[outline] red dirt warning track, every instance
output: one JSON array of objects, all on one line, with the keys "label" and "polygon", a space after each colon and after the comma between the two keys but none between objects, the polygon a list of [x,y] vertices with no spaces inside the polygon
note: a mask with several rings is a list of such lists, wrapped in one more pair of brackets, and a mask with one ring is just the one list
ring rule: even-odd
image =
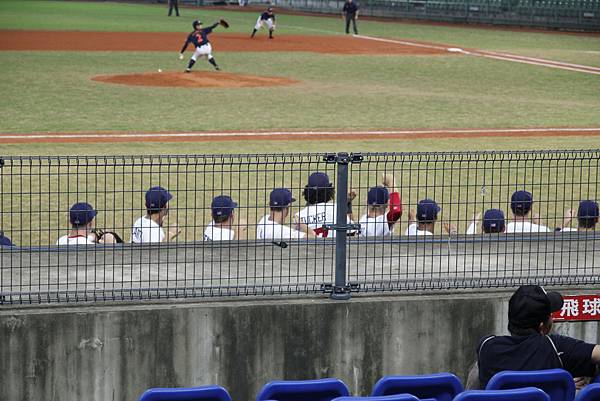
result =
[{"label": "red dirt warning track", "polygon": [[600,137],[600,128],[532,128],[530,129],[495,129],[411,130],[348,131],[279,131],[275,132],[257,131],[251,132],[247,131],[241,132],[230,131],[226,132],[123,132],[119,131],[97,132],[62,133],[0,134],[0,143],[51,143],[138,142],[195,142],[218,141],[280,140],[354,140],[377,139],[398,139],[403,140],[426,139],[504,137],[532,137],[591,136]]},{"label": "red dirt warning track", "polygon": [[[97,32],[0,30],[0,50],[79,51],[163,51],[178,52],[185,40],[187,33],[167,32],[151,32],[147,33],[133,32]],[[375,42],[351,36],[315,36],[291,35],[279,36],[269,41],[264,35],[251,39],[247,35],[215,33],[211,37],[211,42],[216,53],[223,51],[248,52],[280,52],[285,51],[296,52],[300,51],[333,54],[398,54],[423,55],[448,54],[445,50],[411,46],[401,46],[395,43]]]}]

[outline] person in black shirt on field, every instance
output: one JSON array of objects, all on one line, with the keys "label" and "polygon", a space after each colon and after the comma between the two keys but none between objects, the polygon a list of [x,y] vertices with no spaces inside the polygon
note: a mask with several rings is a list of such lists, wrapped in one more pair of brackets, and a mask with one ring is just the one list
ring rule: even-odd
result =
[{"label": "person in black shirt on field", "polygon": [[275,22],[275,15],[272,7],[268,7],[266,11],[260,14],[258,18],[250,38],[254,38],[254,37],[258,30],[265,26],[266,26],[269,32],[269,39],[273,39],[273,33],[276,27]]},{"label": "person in black shirt on field", "polygon": [[352,0],[346,0],[343,8],[342,15],[345,20],[346,25],[345,26],[345,30],[346,34],[349,34],[350,21],[351,23],[352,21],[354,34],[358,34],[356,25],[356,21],[358,18],[358,5]]},{"label": "person in black shirt on field", "polygon": [[508,314],[509,320],[508,329],[511,335],[507,336],[488,336],[481,339],[478,349],[478,370],[479,388],[484,388],[493,375],[501,371],[508,370],[526,371],[559,368],[567,370],[575,379],[575,383],[578,388],[585,384],[584,377],[593,377],[597,372],[597,364],[600,364],[600,345],[589,344],[577,339],[556,334],[550,334],[553,321],[552,313],[562,310],[563,298],[558,292],[546,292],[542,287],[535,285],[526,285],[520,287],[513,295],[510,300]]},{"label": "person in black shirt on field", "polygon": [[214,66],[215,70],[219,71],[220,69],[216,63],[212,54],[212,47],[208,38],[208,34],[212,33],[213,29],[219,25],[219,21],[204,29],[201,21],[195,20],[192,24],[194,31],[189,34],[183,46],[179,55],[181,61],[184,57],[184,53],[190,43],[192,43],[195,47],[195,51],[191,58],[185,71],[186,73],[190,73],[192,67],[195,63],[198,57],[206,56],[209,62]]},{"label": "person in black shirt on field", "polygon": [[176,15],[178,17],[180,16],[178,8],[178,0],[168,0],[169,7],[168,16],[171,16],[172,14],[173,9],[175,9]]}]

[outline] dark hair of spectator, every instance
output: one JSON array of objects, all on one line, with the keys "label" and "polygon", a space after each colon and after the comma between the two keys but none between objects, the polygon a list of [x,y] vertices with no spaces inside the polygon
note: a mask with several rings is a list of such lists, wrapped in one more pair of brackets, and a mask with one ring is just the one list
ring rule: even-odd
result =
[{"label": "dark hair of spectator", "polygon": [[154,214],[160,213],[163,209],[164,208],[147,208],[147,214],[151,215]]},{"label": "dark hair of spectator", "polygon": [[[539,334],[539,327],[531,327],[525,328],[516,326],[509,321],[508,325],[508,329],[511,335],[516,336],[528,336],[534,334]],[[547,325],[550,318],[550,314],[547,318],[545,324],[546,322]]]},{"label": "dark hair of spectator", "polygon": [[284,211],[284,210],[289,208],[289,204],[288,206],[271,206],[270,209],[271,211],[280,212]]},{"label": "dark hair of spectator", "polygon": [[387,209],[388,205],[386,204],[384,205],[368,205],[368,207],[369,211],[374,212],[385,212]]},{"label": "dark hair of spectator", "polygon": [[75,225],[77,224],[72,224],[71,223],[72,229],[81,230],[86,229],[88,223],[83,224]]},{"label": "dark hair of spectator", "polygon": [[589,228],[594,228],[595,226],[598,222],[598,217],[580,217],[582,218],[578,218],[578,226],[582,228],[591,229]]},{"label": "dark hair of spectator", "polygon": [[312,187],[306,186],[303,192],[304,198],[309,205],[320,203],[325,203],[330,201],[334,199],[335,191],[333,187]]},{"label": "dark hair of spectator", "polygon": [[219,215],[213,217],[214,222],[218,224],[226,222],[229,218],[231,216],[227,215]]},{"label": "dark hair of spectator", "polygon": [[514,207],[511,203],[511,209],[514,215],[517,216],[523,217],[527,215],[530,211],[532,207],[532,203],[531,202],[529,203],[525,203],[523,208],[518,208]]}]

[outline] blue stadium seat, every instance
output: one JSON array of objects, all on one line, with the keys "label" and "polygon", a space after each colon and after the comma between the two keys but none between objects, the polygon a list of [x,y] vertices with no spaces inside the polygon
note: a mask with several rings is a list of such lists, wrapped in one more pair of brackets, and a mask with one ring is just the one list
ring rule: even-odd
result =
[{"label": "blue stadium seat", "polygon": [[549,401],[550,399],[548,395],[538,388],[528,387],[523,388],[508,390],[472,390],[464,391],[455,398],[454,401]]},{"label": "blue stadium seat", "polygon": [[144,392],[138,401],[232,401],[228,392],[222,387],[214,385],[206,386],[187,388],[156,388],[150,389]]},{"label": "blue stadium seat", "polygon": [[331,401],[420,401],[418,398],[410,394],[393,394],[395,395],[383,396],[357,397],[350,396],[346,397],[339,397]]},{"label": "blue stadium seat", "polygon": [[349,389],[343,381],[333,378],[326,378],[326,379],[291,381],[273,381],[268,383],[262,388],[257,397],[257,401],[264,401],[268,400],[281,401],[304,401],[308,400],[315,401],[330,401],[336,398],[350,395]]},{"label": "blue stadium seat", "polygon": [[570,373],[562,369],[549,369],[547,370],[525,371],[505,371],[497,373],[491,378],[486,387],[486,390],[493,390],[512,389],[526,387],[536,387],[541,389],[549,395],[551,401],[574,401],[575,389],[574,381]]},{"label": "blue stadium seat", "polygon": [[600,400],[600,383],[593,383],[586,386],[577,394],[576,401],[596,401]]},{"label": "blue stadium seat", "polygon": [[374,387],[371,396],[381,396],[405,393],[411,394],[421,399],[435,399],[438,401],[452,401],[454,397],[463,391],[463,387],[460,381],[454,374],[448,373],[439,373],[435,374],[411,376],[388,376],[384,377],[377,382]]}]

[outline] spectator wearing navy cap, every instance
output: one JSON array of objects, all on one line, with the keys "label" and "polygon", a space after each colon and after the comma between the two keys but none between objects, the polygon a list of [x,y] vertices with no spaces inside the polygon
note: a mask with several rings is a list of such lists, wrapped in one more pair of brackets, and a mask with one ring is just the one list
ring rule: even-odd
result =
[{"label": "spectator wearing navy cap", "polygon": [[61,237],[57,240],[57,245],[92,245],[98,243],[112,243],[117,242],[112,234],[106,234],[98,242],[96,235],[91,232],[94,227],[94,220],[98,212],[89,204],[84,202],[80,202],[75,204],[70,208],[69,215],[69,221],[71,228],[69,234]]},{"label": "spectator wearing navy cap", "polygon": [[570,209],[566,211],[564,219],[563,226],[557,229],[557,231],[594,231],[597,225],[599,218],[599,206],[597,202],[592,200],[582,200],[579,204],[577,216],[578,225],[576,229],[570,227],[573,215],[573,211]]},{"label": "spectator wearing navy cap", "polygon": [[595,365],[600,363],[600,346],[588,343],[569,337],[550,333],[553,322],[552,313],[562,310],[563,304],[563,299],[560,293],[554,292],[546,292],[542,287],[535,285],[523,285],[510,298],[508,308],[508,324],[509,336],[489,336],[482,338],[477,349],[478,361],[478,386],[472,384],[470,388],[477,387],[484,388],[493,375],[503,370],[515,370],[522,371],[561,368],[567,370],[575,378],[575,383],[578,387],[583,383],[580,378],[593,376],[597,367]]},{"label": "spectator wearing navy cap", "polygon": [[513,213],[513,220],[506,225],[506,233],[539,233],[552,232],[548,227],[539,224],[539,217],[537,214],[532,217],[533,195],[529,192],[524,190],[520,190],[513,193],[511,197],[511,209]]},{"label": "spectator wearing navy cap", "polygon": [[0,230],[0,246],[15,246],[7,236],[5,236],[4,232]]},{"label": "spectator wearing navy cap", "polygon": [[435,224],[438,219],[438,213],[442,210],[435,201],[431,199],[424,199],[418,202],[416,213],[413,209],[409,210],[409,225],[405,232],[405,235],[414,236],[429,236],[434,234],[435,228]]},{"label": "spectator wearing navy cap", "polygon": [[[483,233],[501,233],[505,232],[506,228],[504,212],[499,209],[490,209],[485,211],[483,216],[483,220],[481,224],[481,229]],[[473,217],[473,220],[467,229],[466,234],[468,235],[477,234],[477,229],[481,215],[482,214],[478,213]]]},{"label": "spectator wearing navy cap", "polygon": [[306,237],[315,237],[313,230],[309,228],[306,224],[302,224],[299,220],[298,215],[294,216],[294,222],[296,229],[284,225],[289,218],[289,210],[292,203],[296,201],[291,192],[286,188],[274,188],[270,194],[269,201],[270,213],[262,218],[257,225],[257,239],[272,239],[276,240],[287,239],[298,239]]},{"label": "spectator wearing navy cap", "polygon": [[[326,224],[332,224],[336,223],[337,207],[334,201],[335,195],[335,190],[326,173],[322,172],[314,172],[308,178],[308,182],[303,191],[303,197],[308,205],[298,213],[300,223],[305,224],[314,231],[317,237],[335,237],[335,231],[330,231],[323,227]],[[347,223],[351,223],[352,219],[352,211],[351,202],[357,194],[351,190],[348,195],[348,212]]]},{"label": "spectator wearing navy cap", "polygon": [[206,228],[204,232],[204,241],[225,241],[237,239],[246,239],[246,235],[247,225],[241,220],[237,224],[239,234],[236,239],[236,230],[234,226],[236,217],[235,209],[239,206],[230,196],[224,195],[219,195],[214,198],[211,204],[211,209],[212,221]]},{"label": "spectator wearing navy cap", "polygon": [[149,188],[145,195],[145,204],[147,212],[145,216],[141,217],[135,221],[132,228],[131,239],[131,243],[155,243],[168,241],[172,241],[181,231],[176,224],[168,228],[168,233],[166,236],[163,228],[163,224],[169,212],[169,201],[174,197],[167,190],[159,186]]},{"label": "spectator wearing navy cap", "polygon": [[367,197],[367,212],[363,215],[359,221],[361,227],[360,232],[360,237],[377,237],[388,236],[392,234],[395,225],[402,214],[402,205],[400,195],[395,189],[395,181],[393,175],[382,175],[383,185],[370,188]]}]

